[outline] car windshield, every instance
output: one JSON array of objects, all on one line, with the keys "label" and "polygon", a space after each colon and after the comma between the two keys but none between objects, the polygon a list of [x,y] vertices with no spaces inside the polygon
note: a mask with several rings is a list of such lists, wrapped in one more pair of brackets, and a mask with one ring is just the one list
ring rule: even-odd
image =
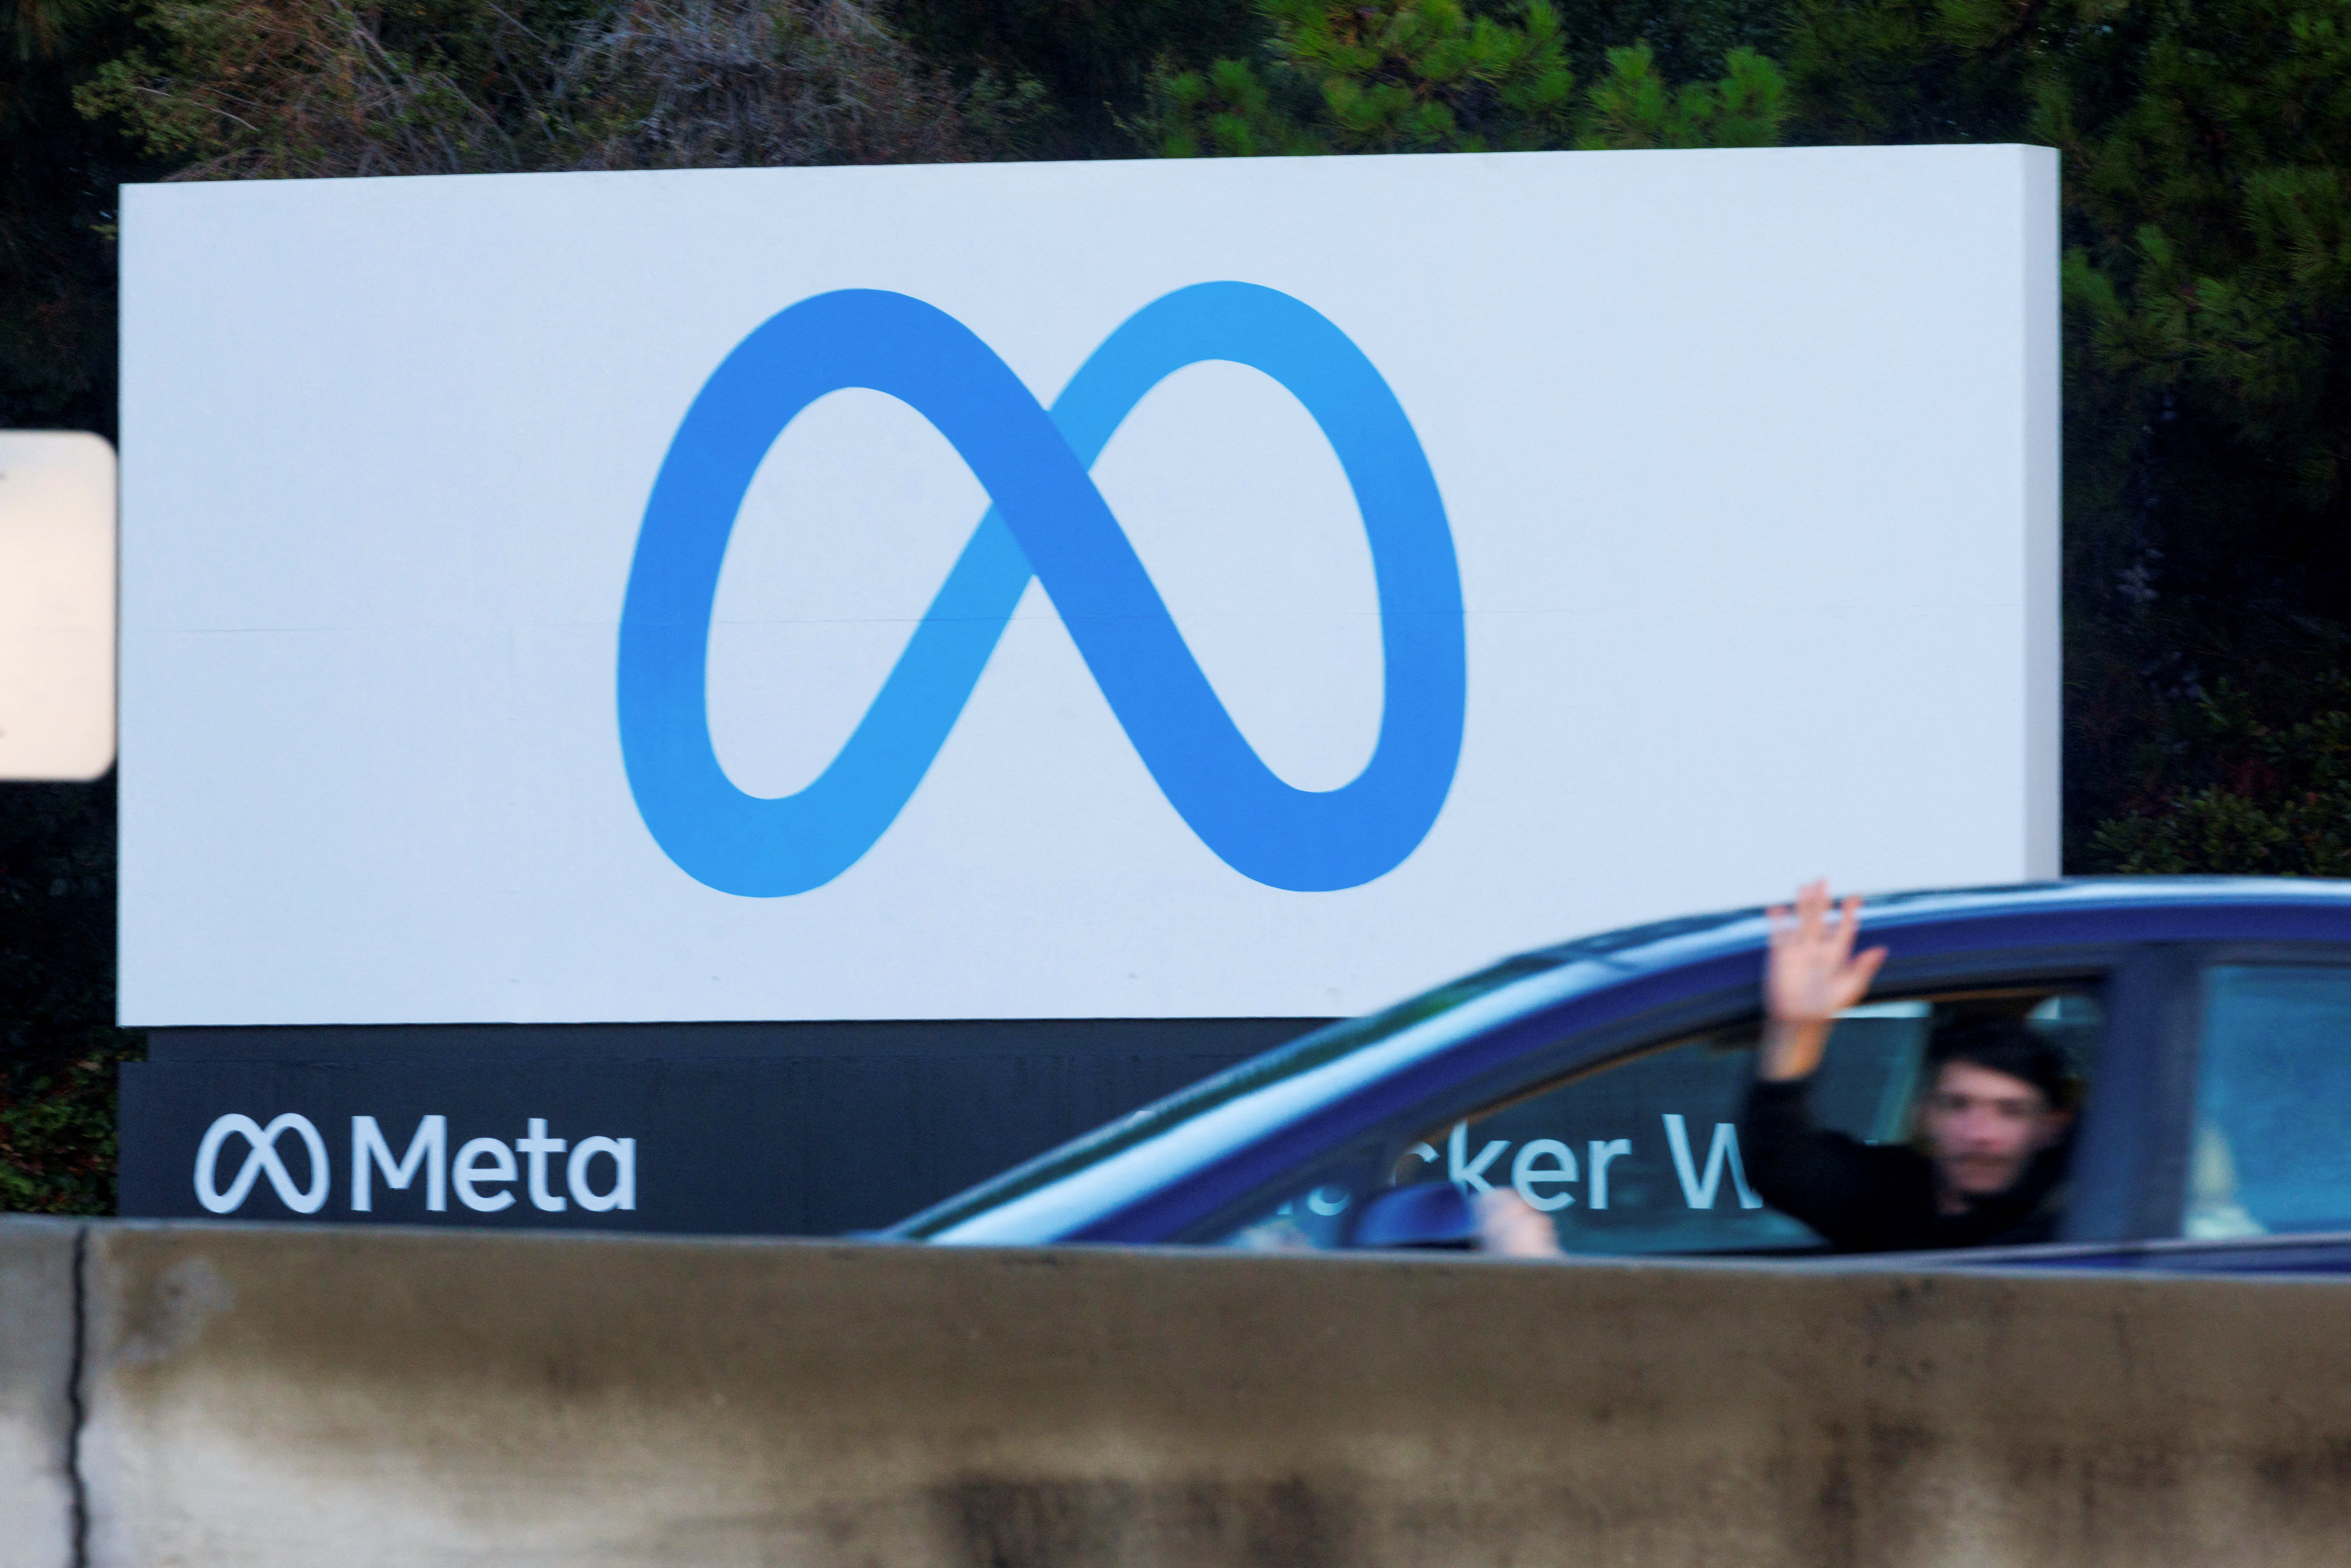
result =
[{"label": "car windshield", "polygon": [[1203,1116],[1464,1007],[1513,983],[1560,967],[1567,956],[1555,951],[1519,956],[1374,1014],[1332,1025],[1136,1112],[901,1223],[889,1233],[912,1239],[929,1238],[1099,1164]]}]

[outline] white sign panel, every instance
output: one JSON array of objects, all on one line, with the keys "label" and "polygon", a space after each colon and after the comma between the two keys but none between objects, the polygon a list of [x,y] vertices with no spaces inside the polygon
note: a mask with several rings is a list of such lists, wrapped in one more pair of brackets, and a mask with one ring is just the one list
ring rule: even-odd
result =
[{"label": "white sign panel", "polygon": [[77,432],[0,431],[0,780],[88,780],[102,775],[115,759],[116,466],[114,451],[98,435]]},{"label": "white sign panel", "polygon": [[1818,872],[1876,889],[2014,880],[2056,870],[2056,355],[2054,155],[2010,147],[773,170],[156,186],[125,193],[121,1017],[131,1024],[1333,1015],[1366,1009],[1514,950],[1619,924],[1764,899]]}]

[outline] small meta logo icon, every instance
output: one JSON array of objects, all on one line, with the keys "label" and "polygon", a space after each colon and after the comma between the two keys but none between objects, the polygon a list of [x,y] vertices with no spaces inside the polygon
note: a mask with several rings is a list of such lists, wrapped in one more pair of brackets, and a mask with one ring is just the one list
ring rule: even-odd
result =
[{"label": "small meta logo icon", "polygon": [[[1462,742],[1467,659],[1458,561],[1435,477],[1402,405],[1370,361],[1332,321],[1288,294],[1235,281],[1179,288],[1145,307],[1111,333],[1047,411],[977,335],[938,308],[898,293],[847,289],[804,299],[760,325],[719,365],[690,407],[656,477],[637,544],[619,629],[618,716],[625,770],[643,821],[674,863],[708,886],[742,896],[781,897],[823,886],[862,858],[895,820],[946,738],[1031,577],[1043,586],[1102,693],[1165,796],[1207,846],[1241,874],[1279,889],[1315,893],[1359,886],[1395,868],[1420,844],[1449,793]],[[1150,389],[1181,368],[1211,360],[1254,367],[1287,389],[1317,422],[1348,478],[1372,550],[1384,649],[1384,711],[1374,754],[1355,779],[1327,792],[1291,788],[1261,761],[1219,701],[1088,472],[1113,433]],[[705,673],[712,609],[736,515],[766,454],[789,423],[821,396],[855,387],[899,398],[937,427],[976,474],[992,503],[862,720],[823,774],[799,793],[773,800],[747,795],[725,776],[707,730]]]},{"label": "small meta logo icon", "polygon": [[[433,1113],[423,1116],[398,1157],[374,1115],[351,1117],[349,1208],[355,1213],[372,1212],[377,1178],[389,1189],[406,1191],[422,1179],[426,1211],[446,1213],[452,1188],[465,1209],[492,1214],[514,1206],[517,1195],[503,1189],[520,1180],[534,1210],[560,1213],[573,1204],[592,1214],[636,1209],[636,1141],[595,1135],[574,1143],[549,1136],[547,1118],[527,1118],[527,1135],[509,1144],[488,1136],[467,1140],[449,1160],[447,1117]],[[327,1147],[316,1124],[298,1113],[285,1113],[264,1124],[243,1113],[223,1114],[211,1124],[199,1145],[193,1175],[196,1200],[210,1214],[235,1213],[264,1176],[284,1207],[298,1215],[317,1214],[326,1204],[333,1179]],[[290,1134],[305,1157],[306,1181],[298,1183],[280,1152],[280,1139]],[[245,1145],[245,1157],[225,1186],[219,1182],[221,1163],[232,1137]],[[559,1167],[568,1197],[550,1189],[550,1157],[567,1153]]]}]

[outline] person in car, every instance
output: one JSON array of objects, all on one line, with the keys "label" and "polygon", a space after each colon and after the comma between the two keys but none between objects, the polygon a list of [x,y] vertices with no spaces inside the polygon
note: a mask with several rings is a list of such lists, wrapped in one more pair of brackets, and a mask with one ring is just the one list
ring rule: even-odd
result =
[{"label": "person in car", "polygon": [[1879,1251],[2016,1245],[2053,1239],[2063,1203],[2074,1084],[2063,1052],[2012,1017],[1965,1017],[1939,1026],[1928,1042],[1928,1090],[1918,1111],[1914,1145],[1872,1145],[1815,1124],[1808,1097],[1837,1014],[1861,1002],[1886,954],[1883,947],[1854,952],[1861,915],[1858,897],[1834,907],[1824,881],[1801,888],[1793,908],[1774,908],[1764,985],[1765,1023],[1756,1071],[1737,1131],[1752,1190],[1772,1207],[1806,1223],[1840,1249]]}]

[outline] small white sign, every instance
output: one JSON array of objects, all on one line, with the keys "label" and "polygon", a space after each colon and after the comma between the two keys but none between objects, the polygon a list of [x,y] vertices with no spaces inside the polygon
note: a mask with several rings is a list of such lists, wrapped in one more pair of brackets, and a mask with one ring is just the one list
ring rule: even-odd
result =
[{"label": "small white sign", "polygon": [[1775,897],[1813,873],[1866,889],[2014,881],[2057,869],[2056,155],[2043,148],[1940,147],[967,165],[169,184],[126,190],[123,222],[124,627],[120,1010],[129,1025],[1343,1015],[1370,1009],[1505,954],[1614,925]]},{"label": "small white sign", "polygon": [[65,432],[0,432],[0,780],[87,780],[106,773],[115,757],[116,632],[116,463],[114,450],[96,434]]}]

